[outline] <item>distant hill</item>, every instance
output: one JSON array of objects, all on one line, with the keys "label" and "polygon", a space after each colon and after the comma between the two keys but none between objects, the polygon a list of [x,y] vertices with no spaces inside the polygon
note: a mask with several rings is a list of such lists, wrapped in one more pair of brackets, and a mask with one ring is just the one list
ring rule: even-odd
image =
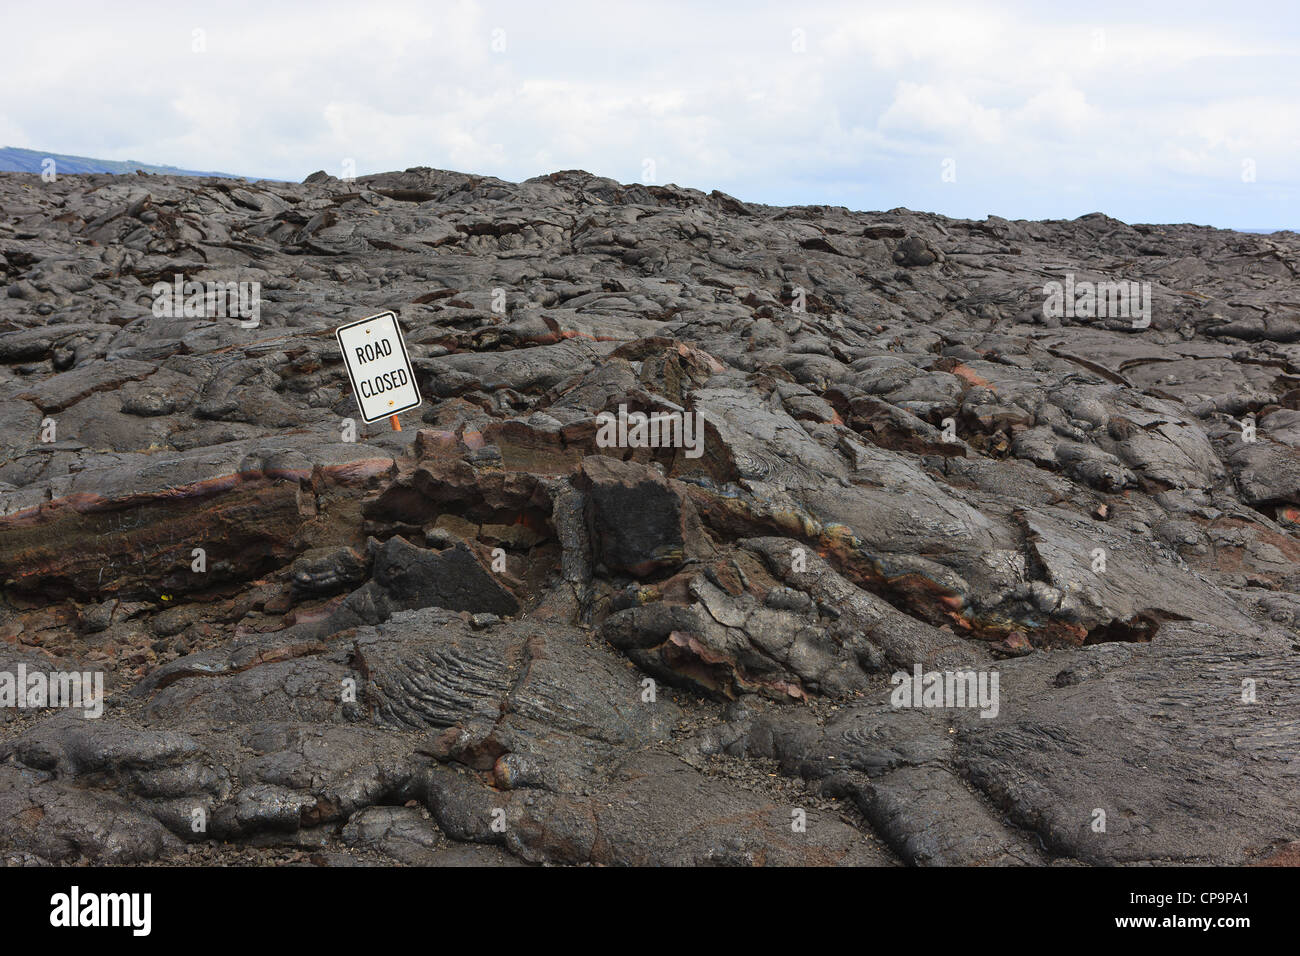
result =
[{"label": "distant hill", "polygon": [[132,174],[139,169],[152,174],[204,177],[245,178],[233,174],[211,171],[196,171],[161,165],[154,165],[132,161],[115,161],[11,147],[2,147],[0,151],[0,171],[37,173],[43,172],[42,162],[49,157],[55,160],[57,174],[111,173],[116,174]]}]

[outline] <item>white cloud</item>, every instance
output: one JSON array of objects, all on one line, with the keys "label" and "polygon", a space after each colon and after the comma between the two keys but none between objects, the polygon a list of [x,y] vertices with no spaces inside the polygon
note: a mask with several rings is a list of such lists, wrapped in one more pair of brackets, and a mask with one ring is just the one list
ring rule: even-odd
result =
[{"label": "white cloud", "polygon": [[1012,120],[1019,136],[1028,137],[1036,134],[1075,141],[1094,138],[1106,129],[1104,112],[1088,104],[1085,94],[1062,77],[1057,83],[1036,93],[1014,112]]},{"label": "white cloud", "polygon": [[[656,159],[657,178],[767,201],[902,203],[960,214],[1069,215],[1076,195],[1097,201],[1121,217],[1197,219],[1273,215],[1260,190],[1200,210],[1215,184],[1239,181],[1240,158],[1249,156],[1282,187],[1283,209],[1293,220],[1300,137],[1296,62],[1300,28],[1286,3],[1254,5],[1250,18],[1225,10],[1195,15],[1176,5],[1141,14],[1126,3],[1099,0],[1080,16],[1017,4],[924,4],[875,11],[855,2],[763,6],[734,2],[706,7],[670,0],[632,12],[605,0],[556,5],[463,0],[432,5],[409,0],[290,5],[240,0],[215,15],[208,4],[179,2],[159,9],[72,1],[55,18],[31,4],[5,12],[8,35],[24,37],[0,64],[0,143],[295,179],[353,156],[361,173],[425,164],[519,179],[576,166],[628,181],[640,178],[643,158]],[[935,156],[955,156],[963,172],[956,183],[941,184]],[[194,28],[206,29],[207,53],[190,50]],[[806,37],[805,53],[791,45],[796,28]]]},{"label": "white cloud", "polygon": [[986,108],[974,102],[961,91],[950,87],[938,87],[901,81],[893,102],[880,117],[878,124],[881,129],[894,133],[909,134],[933,134],[959,140],[973,139],[986,143],[996,142],[1002,139],[1002,118],[999,110]]}]

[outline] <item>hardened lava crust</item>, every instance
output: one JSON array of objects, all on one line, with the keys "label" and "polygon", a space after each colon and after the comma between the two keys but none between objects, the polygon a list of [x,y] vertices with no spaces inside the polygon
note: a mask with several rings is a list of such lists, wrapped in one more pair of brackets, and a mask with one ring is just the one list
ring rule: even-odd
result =
[{"label": "hardened lava crust", "polygon": [[[1048,223],[749,204],[724,194],[560,172],[519,183],[417,167],[343,182],[319,172],[300,184],[150,176],[0,176],[0,669],[12,692],[0,714],[0,857],[9,865],[96,863],[867,865],[1260,864],[1294,860],[1300,836],[1300,643],[1300,238],[1181,225],[1128,225],[1101,214]],[[424,403],[392,427],[361,422],[333,330],[386,309],[397,313]],[[259,302],[255,320],[158,306],[173,283],[246,282]],[[102,713],[11,696],[18,672],[103,679]],[[603,440],[603,412],[695,423],[694,444]],[[1089,283],[1123,283],[1128,299],[1104,292],[1090,309],[1073,295]]]}]

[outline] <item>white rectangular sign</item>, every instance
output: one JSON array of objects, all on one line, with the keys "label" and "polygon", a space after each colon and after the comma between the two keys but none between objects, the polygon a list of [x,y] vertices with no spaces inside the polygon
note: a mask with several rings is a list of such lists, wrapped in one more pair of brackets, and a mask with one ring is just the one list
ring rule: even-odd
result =
[{"label": "white rectangular sign", "polygon": [[371,316],[338,328],[336,335],[364,422],[369,423],[421,405],[421,399],[395,314],[390,311]]}]

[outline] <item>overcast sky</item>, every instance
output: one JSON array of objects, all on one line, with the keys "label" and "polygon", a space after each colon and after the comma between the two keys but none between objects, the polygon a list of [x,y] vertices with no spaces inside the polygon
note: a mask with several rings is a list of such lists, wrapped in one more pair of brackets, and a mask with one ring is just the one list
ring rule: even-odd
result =
[{"label": "overcast sky", "polygon": [[671,182],[772,204],[823,203],[862,209],[915,208],[963,217],[1068,218],[1099,210],[1130,222],[1194,222],[1245,228],[1300,227],[1300,9],[1296,1],[1228,3],[1065,3],[765,2],[535,2],[160,3],[6,3],[6,54],[0,62],[0,145],[296,180],[320,168],[339,176],[350,158],[358,174],[426,165],[519,180],[560,169],[582,168],[623,181]]}]

